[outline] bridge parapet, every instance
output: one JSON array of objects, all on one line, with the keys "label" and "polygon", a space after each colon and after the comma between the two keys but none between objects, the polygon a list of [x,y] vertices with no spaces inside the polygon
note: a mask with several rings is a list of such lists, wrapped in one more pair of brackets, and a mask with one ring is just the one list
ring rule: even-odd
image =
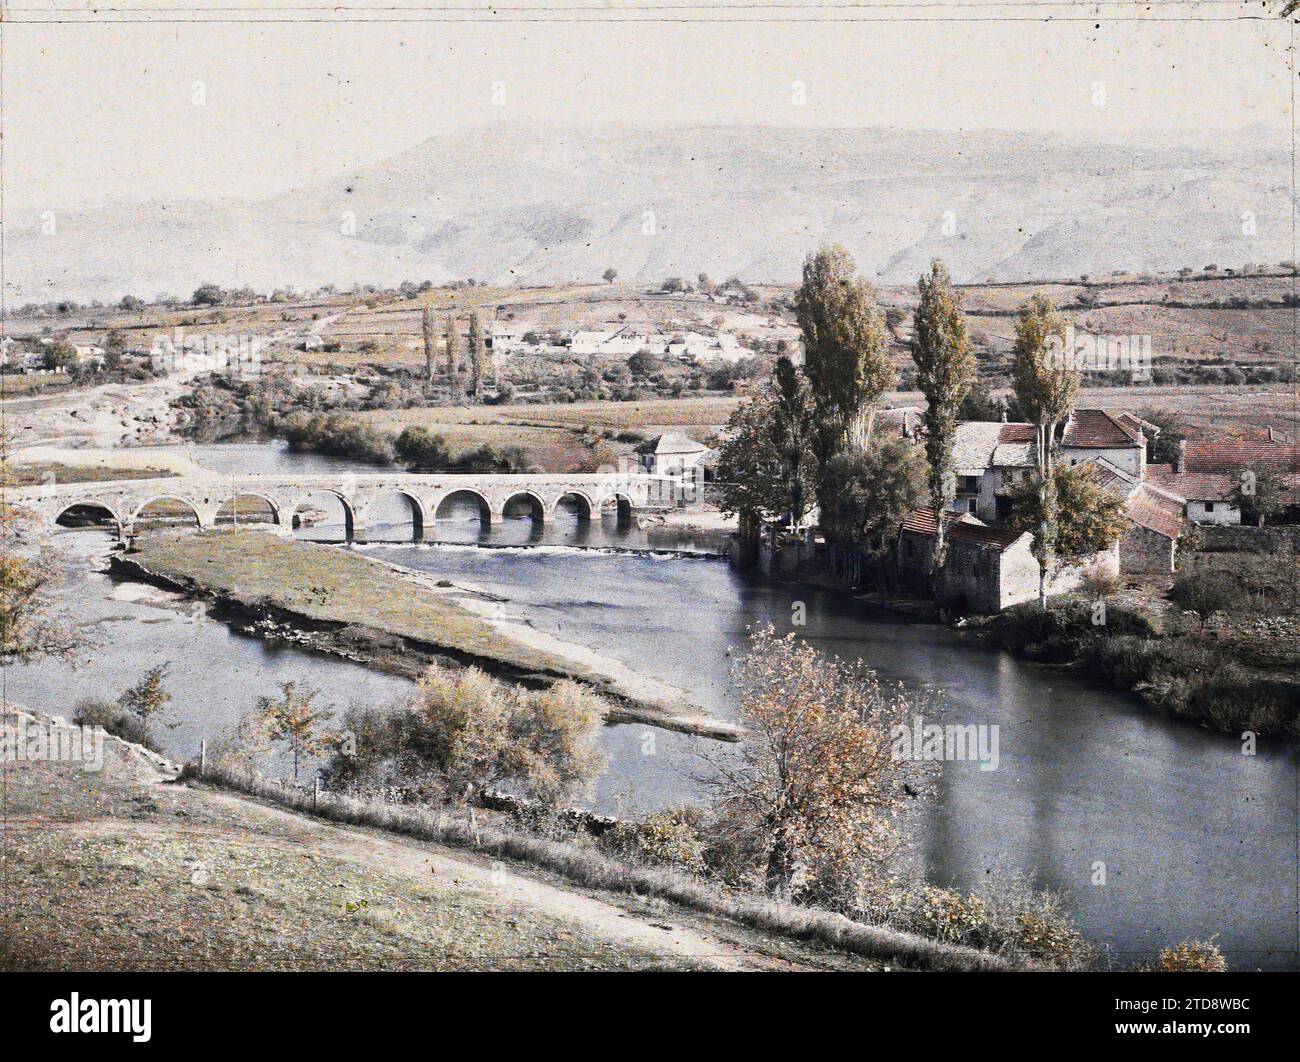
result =
[{"label": "bridge parapet", "polygon": [[378,499],[395,494],[407,498],[417,541],[429,535],[437,519],[438,508],[453,495],[477,496],[485,523],[500,521],[509,502],[522,498],[532,506],[534,519],[550,520],[563,499],[575,500],[583,517],[597,516],[607,506],[615,506],[625,515],[637,509],[674,504],[674,499],[692,500],[693,481],[635,473],[531,474],[345,473],[322,474],[208,475],[41,485],[6,491],[7,504],[32,510],[48,526],[53,526],[70,507],[83,506],[106,510],[121,535],[131,536],[145,508],[160,502],[192,511],[197,527],[214,527],[221,512],[239,498],[259,498],[267,503],[275,523],[288,526],[313,495],[332,495],[342,504],[347,539],[364,539],[369,512]]}]

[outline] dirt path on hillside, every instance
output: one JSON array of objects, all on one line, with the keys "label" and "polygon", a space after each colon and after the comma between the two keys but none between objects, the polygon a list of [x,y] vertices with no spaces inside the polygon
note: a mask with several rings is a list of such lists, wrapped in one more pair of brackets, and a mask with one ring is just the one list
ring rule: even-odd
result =
[{"label": "dirt path on hillside", "polygon": [[231,814],[248,825],[233,827],[211,824],[142,821],[110,818],[63,820],[43,816],[10,818],[5,827],[15,833],[26,830],[57,831],[67,836],[147,840],[213,840],[231,843],[255,843],[261,849],[352,863],[362,868],[452,890],[464,890],[492,897],[493,902],[570,923],[615,945],[647,951],[694,966],[704,965],[722,971],[790,970],[809,969],[791,961],[763,954],[688,926],[671,910],[649,916],[621,909],[614,904],[552,885],[493,859],[456,851],[431,843],[396,838],[362,828],[338,826],[230,793],[203,788],[183,790],[187,797],[207,805],[213,812]]}]

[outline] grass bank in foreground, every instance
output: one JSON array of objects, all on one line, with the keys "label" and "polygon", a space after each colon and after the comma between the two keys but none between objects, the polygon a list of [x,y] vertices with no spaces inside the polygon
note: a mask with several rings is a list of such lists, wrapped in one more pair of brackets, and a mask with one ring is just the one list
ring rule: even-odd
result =
[{"label": "grass bank in foreground", "polygon": [[[0,935],[0,970],[701,970],[880,969],[883,963],[676,908],[656,898],[590,891],[491,848],[430,843],[408,831],[388,832],[298,812],[281,801],[255,799],[226,788],[176,783],[177,769],[140,748],[110,736],[104,739],[102,769],[91,772],[71,762],[25,760],[7,765],[6,852],[7,891]],[[50,720],[5,704],[4,723],[50,728]]]},{"label": "grass bank in foreground", "polygon": [[608,722],[643,722],[685,732],[731,740],[739,736],[735,726],[707,717],[702,710],[674,697],[673,689],[640,677],[611,661],[544,635],[521,623],[500,621],[474,613],[484,603],[457,587],[413,576],[345,549],[288,539],[266,531],[244,528],[210,532],[143,535],[129,555],[114,555],[113,572],[216,601],[222,615],[243,623],[250,633],[286,640],[409,678],[417,678],[434,659],[475,665],[501,677],[536,685],[568,678],[584,683],[609,700]]}]

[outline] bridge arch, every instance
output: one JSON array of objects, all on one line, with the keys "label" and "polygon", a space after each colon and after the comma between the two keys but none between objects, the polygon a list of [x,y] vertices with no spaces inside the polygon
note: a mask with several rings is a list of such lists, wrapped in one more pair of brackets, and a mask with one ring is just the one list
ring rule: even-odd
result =
[{"label": "bridge arch", "polygon": [[471,501],[477,504],[482,525],[486,526],[490,525],[493,515],[491,505],[485,496],[476,489],[468,487],[457,487],[438,497],[433,505],[433,517],[435,521],[448,519],[453,506],[448,504],[454,499],[460,501]]},{"label": "bridge arch", "polygon": [[[178,506],[192,513],[194,526],[199,527],[203,526],[199,505],[190,498],[177,494],[160,493],[140,503],[130,518],[130,523],[135,530],[150,526],[163,526],[176,522],[170,514],[175,511],[173,507]],[[145,511],[152,508],[156,511],[152,515]]]},{"label": "bridge arch", "polygon": [[614,491],[601,498],[600,509],[602,516],[607,507],[612,507],[616,515],[618,524],[622,526],[631,522],[634,503],[630,495],[623,491]]},{"label": "bridge arch", "polygon": [[[278,525],[283,523],[280,505],[268,495],[252,490],[241,490],[220,500],[214,516],[214,524],[267,523]],[[261,502],[261,506],[248,506],[244,504],[250,501]],[[269,511],[270,519],[265,519],[265,514]]]},{"label": "bridge arch", "polygon": [[358,523],[354,506],[347,496],[338,491],[322,488],[314,488],[303,493],[295,499],[289,512],[290,525],[296,527],[300,512],[308,508],[315,508],[310,504],[313,498],[320,499],[331,498],[338,502],[342,509],[345,540],[349,542],[354,540]]},{"label": "bridge arch", "polygon": [[559,514],[562,505],[567,502],[575,503],[578,521],[590,521],[594,515],[598,515],[599,508],[591,496],[584,491],[576,489],[569,489],[556,498],[550,512],[553,518]]},{"label": "bridge arch", "polygon": [[544,522],[548,514],[548,508],[544,500],[537,492],[530,489],[516,491],[508,496],[502,504],[501,509],[502,518],[506,518],[507,509],[517,502],[524,502],[530,510],[532,519],[536,522]]},{"label": "bridge arch", "polygon": [[411,539],[416,542],[423,542],[427,518],[425,503],[414,494],[400,487],[395,486],[383,488],[366,502],[361,510],[361,525],[367,529],[367,536],[371,538],[376,521],[376,506],[383,502],[396,498],[405,502],[409,512],[412,529]]},{"label": "bridge arch", "polygon": [[106,501],[92,497],[88,497],[65,503],[59,502],[50,524],[56,527],[67,527],[90,526],[105,515],[111,520],[115,532],[120,533],[124,523],[117,509]]}]

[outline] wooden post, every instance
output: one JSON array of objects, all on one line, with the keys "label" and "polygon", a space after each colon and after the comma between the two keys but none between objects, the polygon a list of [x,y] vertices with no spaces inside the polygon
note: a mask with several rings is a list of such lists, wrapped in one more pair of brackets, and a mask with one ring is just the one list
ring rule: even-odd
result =
[{"label": "wooden post", "polygon": [[318,773],[313,780],[313,811],[317,810],[320,792],[320,779]]},{"label": "wooden post", "polygon": [[201,740],[200,749],[200,774],[201,776],[206,773],[207,748],[207,742],[205,738]]}]

